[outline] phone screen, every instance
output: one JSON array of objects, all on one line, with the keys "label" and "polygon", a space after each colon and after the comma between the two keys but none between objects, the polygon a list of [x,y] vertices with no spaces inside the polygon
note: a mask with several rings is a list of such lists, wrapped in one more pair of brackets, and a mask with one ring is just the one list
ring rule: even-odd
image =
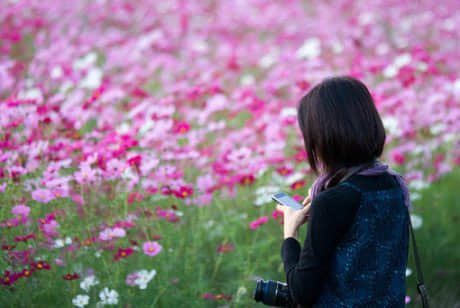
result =
[{"label": "phone screen", "polygon": [[275,194],[272,197],[275,201],[286,206],[288,206],[297,210],[301,209],[303,208],[302,204],[301,204],[288,195],[282,192]]}]

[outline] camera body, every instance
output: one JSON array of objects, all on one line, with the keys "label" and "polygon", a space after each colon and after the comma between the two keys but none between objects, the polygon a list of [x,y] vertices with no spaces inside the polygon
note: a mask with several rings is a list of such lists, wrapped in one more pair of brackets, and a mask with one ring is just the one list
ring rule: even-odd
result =
[{"label": "camera body", "polygon": [[287,284],[279,281],[270,280],[264,281],[266,280],[258,279],[254,294],[254,300],[257,302],[261,302],[266,305],[270,306],[281,307],[289,307],[293,304],[291,301]]}]

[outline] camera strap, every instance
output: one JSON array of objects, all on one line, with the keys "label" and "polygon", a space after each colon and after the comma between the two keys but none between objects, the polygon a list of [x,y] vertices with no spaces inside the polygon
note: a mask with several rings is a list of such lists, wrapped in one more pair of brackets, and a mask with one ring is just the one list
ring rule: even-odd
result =
[{"label": "camera strap", "polygon": [[424,283],[423,275],[420,261],[416,245],[415,236],[412,225],[411,220],[409,214],[409,220],[410,236],[412,240],[412,243],[414,259],[416,268],[416,272],[417,290],[421,297],[422,303],[422,307],[427,308],[429,308],[428,297],[428,295],[426,287]]}]

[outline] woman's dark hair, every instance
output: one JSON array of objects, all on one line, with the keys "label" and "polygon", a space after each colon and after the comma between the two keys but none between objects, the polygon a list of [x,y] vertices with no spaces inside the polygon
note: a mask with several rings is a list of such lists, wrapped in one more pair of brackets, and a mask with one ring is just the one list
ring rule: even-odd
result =
[{"label": "woman's dark hair", "polygon": [[303,137],[309,163],[314,172],[318,175],[320,164],[326,173],[331,173],[364,163],[370,162],[378,158],[382,153],[386,137],[384,127],[373,100],[367,88],[360,80],[347,76],[338,76],[325,79],[314,87],[300,100],[297,111],[298,121]]}]

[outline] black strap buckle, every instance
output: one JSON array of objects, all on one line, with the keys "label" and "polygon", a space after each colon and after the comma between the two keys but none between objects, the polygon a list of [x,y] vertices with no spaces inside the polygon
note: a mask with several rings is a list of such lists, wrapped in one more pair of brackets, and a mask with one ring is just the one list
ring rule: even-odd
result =
[{"label": "black strap buckle", "polygon": [[428,296],[427,291],[427,290],[424,283],[421,283],[417,284],[417,286],[418,292],[422,295],[420,296],[426,297]]},{"label": "black strap buckle", "polygon": [[423,282],[417,284],[417,289],[421,297],[422,303],[422,307],[427,308],[429,308],[428,299],[428,295],[426,287]]}]

